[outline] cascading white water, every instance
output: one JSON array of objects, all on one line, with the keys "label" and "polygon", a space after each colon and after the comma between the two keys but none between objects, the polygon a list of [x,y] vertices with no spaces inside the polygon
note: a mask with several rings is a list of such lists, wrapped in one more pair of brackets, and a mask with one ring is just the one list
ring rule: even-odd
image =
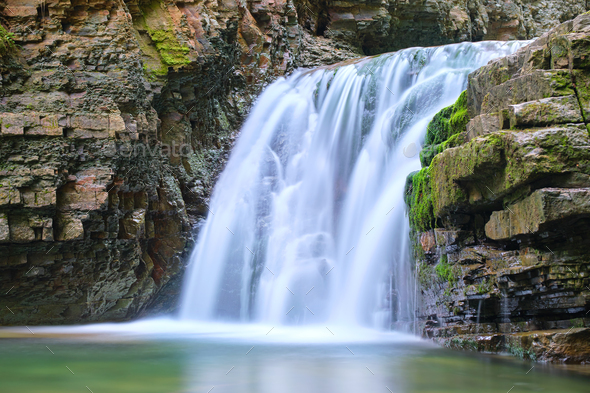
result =
[{"label": "cascading white water", "polygon": [[420,167],[418,153],[428,122],[442,108],[453,103],[466,86],[468,74],[492,59],[512,53],[525,43],[480,42],[459,44],[433,48],[414,48],[362,60],[352,64],[297,72],[285,79],[280,79],[264,91],[244,125],[226,168],[220,178],[211,199],[209,216],[201,230],[186,276],[181,303],[181,319],[257,321],[284,324],[312,323],[329,320],[335,323],[388,327],[395,322],[412,321],[414,309],[413,268],[409,253],[408,226],[403,198],[406,175]]}]

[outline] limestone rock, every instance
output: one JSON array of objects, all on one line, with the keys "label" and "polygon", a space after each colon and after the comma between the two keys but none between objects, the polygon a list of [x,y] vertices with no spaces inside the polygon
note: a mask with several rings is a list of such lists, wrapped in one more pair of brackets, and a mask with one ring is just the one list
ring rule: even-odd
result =
[{"label": "limestone rock", "polygon": [[479,115],[469,121],[467,125],[467,136],[466,140],[469,141],[479,136],[480,136],[501,130],[503,127],[502,115],[498,114],[491,114],[489,115]]},{"label": "limestone rock", "polygon": [[79,240],[84,238],[84,229],[83,224],[81,219],[73,215],[69,214],[60,214],[57,218],[57,222],[58,232],[56,240],[60,241],[64,241]]},{"label": "limestone rock", "polygon": [[580,0],[543,0],[532,2],[520,0],[510,0],[498,3],[481,0],[466,2],[456,0],[400,1],[387,0],[379,2],[369,2],[341,1],[315,4],[307,1],[297,7],[301,18],[306,18],[318,33],[323,31],[325,35],[358,47],[370,55],[407,47],[439,45],[463,41],[531,39],[540,36],[564,20],[571,19],[588,10],[587,5]]},{"label": "limestone rock", "polygon": [[537,190],[520,202],[510,206],[506,210],[493,212],[485,228],[486,235],[490,238],[496,240],[506,240],[518,235],[533,234],[555,225],[569,225],[568,220],[573,218],[578,219],[590,215],[590,189],[569,189],[546,188]]},{"label": "limestone rock", "polygon": [[[588,261],[590,202],[590,182],[589,93],[590,15],[585,14],[556,27],[531,44],[512,55],[491,62],[470,75],[466,95],[470,120],[462,134],[468,136],[454,146],[435,155],[426,171],[430,174],[431,195],[425,195],[423,199],[432,198],[437,246],[428,253],[420,252],[417,235],[413,240],[416,250],[419,288],[418,319],[424,335],[451,348],[492,352],[506,352],[525,359],[558,362],[588,362],[588,351],[586,343],[590,318],[590,265]],[[444,269],[434,267],[444,262]]]},{"label": "limestone rock", "polygon": [[544,126],[552,124],[583,123],[582,111],[579,105],[577,97],[573,95],[561,97],[547,98],[530,102],[526,102],[515,105],[509,105],[510,128],[520,128],[534,126]]},{"label": "limestone rock", "polygon": [[475,139],[465,145],[443,151],[432,160],[431,171],[435,215],[440,215],[457,208],[470,210],[469,204],[491,204],[517,188],[541,177],[571,171],[590,172],[590,168],[584,164],[590,157],[590,140],[585,126],[557,126],[541,129],[495,133]]},{"label": "limestone rock", "polygon": [[433,231],[427,231],[429,232],[425,232],[420,235],[420,243],[424,252],[427,253],[431,253],[434,251],[436,244],[436,240],[435,235]]},{"label": "limestone rock", "polygon": [[0,214],[0,241],[1,243],[5,243],[10,241],[10,228],[9,226],[7,214],[3,213],[4,214]]}]

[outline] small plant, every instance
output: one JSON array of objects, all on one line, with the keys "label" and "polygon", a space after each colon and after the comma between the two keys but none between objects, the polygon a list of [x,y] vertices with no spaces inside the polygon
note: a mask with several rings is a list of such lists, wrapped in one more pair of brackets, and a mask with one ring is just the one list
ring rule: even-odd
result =
[{"label": "small plant", "polygon": [[521,346],[516,344],[508,344],[506,348],[508,353],[520,359],[525,360],[529,360],[536,361],[536,354],[531,350],[533,349],[525,349]]},{"label": "small plant", "polygon": [[451,287],[458,281],[458,276],[457,278],[458,273],[457,268],[449,264],[448,261],[447,255],[442,255],[438,264],[437,264],[435,269],[437,274],[441,280],[447,281]]},{"label": "small plant", "polygon": [[447,341],[445,346],[452,349],[458,349],[472,351],[478,351],[478,344],[475,340],[457,337],[453,337],[451,340]]},{"label": "small plant", "polygon": [[480,283],[476,286],[476,287],[477,294],[481,294],[480,295],[487,293],[491,290],[491,283],[485,279]]},{"label": "small plant", "polygon": [[434,269],[431,265],[423,264],[424,265],[420,265],[418,272],[418,280],[422,288],[427,288],[432,284],[433,278]]},{"label": "small plant", "polygon": [[0,56],[4,56],[9,53],[15,50],[16,46],[14,39],[14,34],[7,31],[4,27],[0,26]]},{"label": "small plant", "polygon": [[572,328],[581,328],[585,327],[584,320],[581,318],[576,318],[578,319],[574,319],[570,320],[571,324],[572,324]]}]

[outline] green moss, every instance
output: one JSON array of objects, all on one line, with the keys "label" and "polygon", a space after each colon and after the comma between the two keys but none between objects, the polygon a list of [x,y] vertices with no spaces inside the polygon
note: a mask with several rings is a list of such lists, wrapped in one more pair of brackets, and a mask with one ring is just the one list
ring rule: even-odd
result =
[{"label": "green moss", "polygon": [[467,99],[466,90],[460,96],[456,102],[453,107],[453,112],[449,120],[449,124],[451,129],[451,136],[466,130],[466,126],[470,119],[469,118],[467,104]]},{"label": "green moss", "polygon": [[463,133],[459,133],[454,135],[453,135],[447,140],[441,144],[438,146],[440,146],[437,151],[439,153],[449,148],[452,148],[457,147],[465,143],[466,143],[466,135]]},{"label": "green moss", "polygon": [[164,30],[155,30],[148,27],[148,32],[158,51],[165,65],[170,66],[180,66],[189,64],[191,62],[186,55],[190,52],[190,48],[180,45],[174,34],[173,30],[171,28]]},{"label": "green moss", "polygon": [[439,144],[446,140],[450,135],[450,127],[449,120],[452,115],[453,111],[453,106],[450,106],[443,109],[437,113],[427,127],[427,132],[425,140],[425,145],[434,145]]},{"label": "green moss", "polygon": [[472,351],[478,351],[478,344],[475,340],[471,339],[464,338],[458,337],[454,337],[446,342],[445,346],[452,349],[458,349]]},{"label": "green moss", "polygon": [[420,265],[420,267],[418,273],[418,281],[422,288],[428,288],[432,285],[433,281],[434,270],[433,266],[425,264],[424,265]]},{"label": "green moss", "polygon": [[410,224],[413,231],[423,232],[433,228],[435,224],[435,220],[433,212],[432,195],[430,181],[429,167],[419,171],[411,173],[406,180],[405,201],[409,208],[408,212]]},{"label": "green moss", "polygon": [[566,71],[556,71],[551,74],[550,90],[548,94],[544,94],[544,97],[547,98],[553,96],[564,96],[576,94],[572,84],[572,79],[570,74]]},{"label": "green moss", "polygon": [[487,293],[491,291],[492,287],[491,283],[485,279],[483,281],[476,286],[476,292],[481,295]]},{"label": "green moss", "polygon": [[458,281],[458,276],[459,272],[457,267],[453,266],[448,263],[448,259],[446,255],[442,255],[440,259],[438,264],[436,265],[435,270],[438,276],[441,280],[449,283],[449,287],[453,287]]},{"label": "green moss", "polygon": [[445,141],[455,134],[465,131],[469,118],[467,107],[467,96],[465,90],[459,97],[456,102],[452,105],[443,109],[437,113],[427,127],[427,134],[425,140],[425,145],[432,145],[439,144]]},{"label": "green moss", "polygon": [[570,320],[572,328],[584,328],[585,326],[584,319],[582,318],[578,318],[576,319],[572,319]]},{"label": "green moss", "polygon": [[[465,90],[454,104],[439,111],[428,125],[425,140],[425,146],[420,155],[422,167],[429,166],[435,155],[450,147],[455,147],[465,142],[465,137],[455,137],[466,130],[466,126],[470,119],[467,106],[467,95]],[[451,144],[445,142],[449,141],[453,138]]]},{"label": "green moss", "polygon": [[14,34],[7,31],[4,27],[0,26],[0,57],[3,57],[15,51],[16,45],[13,38]]},{"label": "green moss", "polygon": [[420,157],[421,165],[424,167],[428,167],[432,161],[433,158],[439,153],[438,148],[440,144],[436,145],[428,145],[423,148],[420,152]]},{"label": "green moss", "polygon": [[151,2],[141,4],[140,9],[143,17],[138,18],[134,18],[134,24],[139,31],[147,31],[151,42],[144,42],[140,35],[138,38],[142,51],[145,55],[153,59],[152,63],[162,63],[148,65],[146,70],[149,75],[154,77],[167,75],[168,67],[179,67],[192,63],[188,56],[191,51],[189,47],[181,43],[176,36],[174,29],[174,24],[166,8],[157,0],[152,0]]}]

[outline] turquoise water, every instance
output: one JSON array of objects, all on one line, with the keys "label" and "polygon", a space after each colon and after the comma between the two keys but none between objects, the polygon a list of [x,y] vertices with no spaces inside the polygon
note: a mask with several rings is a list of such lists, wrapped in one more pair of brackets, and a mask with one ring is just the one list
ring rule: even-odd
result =
[{"label": "turquoise water", "polygon": [[4,393],[135,392],[149,393],[176,392],[232,393],[255,392],[451,392],[564,392],[573,393],[590,391],[590,379],[582,374],[540,364],[533,364],[506,357],[488,356],[456,352],[437,347],[429,343],[413,340],[389,340],[384,342],[319,344],[275,343],[247,339],[231,342],[202,337],[175,339],[144,339],[103,341],[110,336],[94,337],[89,339],[55,338],[21,338],[0,340],[0,391]]}]

